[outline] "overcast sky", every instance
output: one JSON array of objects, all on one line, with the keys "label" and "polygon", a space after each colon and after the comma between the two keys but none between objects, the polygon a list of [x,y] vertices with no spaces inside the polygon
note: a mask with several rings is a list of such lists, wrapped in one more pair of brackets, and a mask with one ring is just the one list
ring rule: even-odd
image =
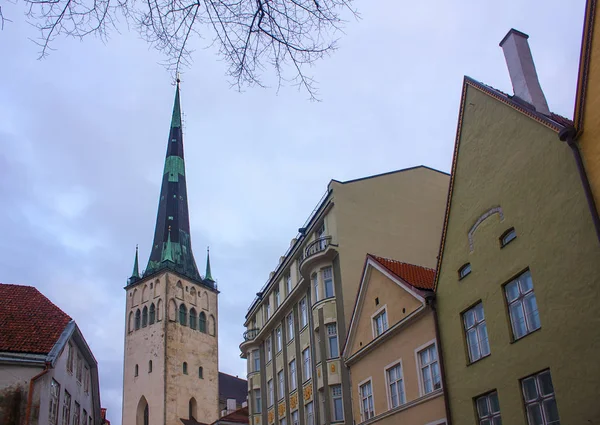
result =
[{"label": "overcast sky", "polygon": [[[534,60],[551,110],[572,119],[585,0],[506,0],[487,3],[479,0],[387,1],[359,0],[356,4],[363,18],[349,23],[336,53],[310,69],[319,82],[321,103],[307,101],[307,93],[291,87],[276,89],[247,88],[242,94],[232,89],[225,75],[227,67],[211,49],[197,49],[192,66],[182,76],[181,96],[193,246],[198,266],[204,270],[206,245],[211,247],[212,270],[221,291],[219,302],[220,371],[245,377],[245,362],[238,357],[245,311],[332,179],[345,180],[422,164],[449,172],[463,74],[512,94],[512,89],[499,42],[511,26],[529,34]],[[135,245],[139,243],[142,268],[146,265],[152,240],[174,94],[171,76],[159,63],[163,58],[131,32],[114,33],[106,45],[94,37],[80,41],[60,39],[48,59],[37,61],[38,47],[28,39],[38,35],[22,18],[22,4],[3,3],[3,13],[13,20],[0,34],[0,282],[34,285],[78,322],[99,363],[102,402],[113,425],[121,425],[121,410],[125,285],[132,268]]]}]

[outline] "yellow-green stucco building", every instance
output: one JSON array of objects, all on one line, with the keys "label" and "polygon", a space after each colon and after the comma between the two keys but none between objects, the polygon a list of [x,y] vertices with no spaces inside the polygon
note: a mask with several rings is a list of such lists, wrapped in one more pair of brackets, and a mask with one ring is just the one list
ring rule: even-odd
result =
[{"label": "yellow-green stucco building", "polygon": [[598,361],[600,350],[600,248],[580,175],[570,147],[559,139],[559,132],[573,125],[570,121],[550,112],[539,83],[525,34],[511,29],[502,43],[515,93],[513,97],[466,77],[463,86],[448,202],[436,279],[436,304],[446,399],[450,412],[449,423],[457,425],[490,424],[572,424],[579,425],[600,423],[600,365]]}]

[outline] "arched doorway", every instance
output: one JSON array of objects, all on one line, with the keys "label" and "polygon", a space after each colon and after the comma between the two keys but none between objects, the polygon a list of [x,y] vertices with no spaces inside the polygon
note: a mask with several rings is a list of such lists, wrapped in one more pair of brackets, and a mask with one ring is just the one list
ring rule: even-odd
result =
[{"label": "arched doorway", "polygon": [[147,401],[143,395],[138,404],[136,412],[136,425],[149,425],[149,407]]},{"label": "arched doorway", "polygon": [[195,398],[192,397],[189,401],[189,419],[196,419],[197,415],[197,403],[195,399]]}]

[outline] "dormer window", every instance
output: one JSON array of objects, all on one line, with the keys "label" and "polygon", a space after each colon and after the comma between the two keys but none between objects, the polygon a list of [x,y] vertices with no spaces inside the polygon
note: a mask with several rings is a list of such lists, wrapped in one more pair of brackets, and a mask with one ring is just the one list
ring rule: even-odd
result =
[{"label": "dormer window", "polygon": [[500,242],[501,248],[505,246],[512,241],[517,238],[516,232],[514,228],[511,228],[504,232],[500,238]]},{"label": "dormer window", "polygon": [[462,279],[471,273],[471,265],[470,263],[466,263],[458,270],[459,280]]}]

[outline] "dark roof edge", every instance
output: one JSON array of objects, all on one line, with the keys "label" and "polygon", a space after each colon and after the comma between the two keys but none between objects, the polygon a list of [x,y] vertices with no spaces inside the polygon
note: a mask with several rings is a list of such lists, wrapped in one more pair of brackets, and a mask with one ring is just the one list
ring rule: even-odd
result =
[{"label": "dark roof edge", "polygon": [[520,35],[526,39],[530,38],[528,37],[530,36],[520,31],[513,28],[511,28],[500,42],[499,45],[501,47],[509,36],[514,33]]},{"label": "dark roof edge", "polygon": [[583,130],[583,116],[584,114],[586,91],[587,93],[589,67],[591,58],[591,46],[593,38],[593,33],[597,2],[596,0],[587,0],[583,27],[582,32],[582,37],[576,94],[573,118],[576,126],[579,131]]},{"label": "dark roof edge", "polygon": [[373,175],[344,181],[341,181],[336,179],[332,179],[331,182],[336,182],[342,184],[352,183],[360,181],[379,177],[393,174],[406,171],[411,171],[416,169],[423,168],[443,174],[449,176],[449,173],[439,170],[433,168],[425,165],[419,165],[415,166],[406,168]]}]

